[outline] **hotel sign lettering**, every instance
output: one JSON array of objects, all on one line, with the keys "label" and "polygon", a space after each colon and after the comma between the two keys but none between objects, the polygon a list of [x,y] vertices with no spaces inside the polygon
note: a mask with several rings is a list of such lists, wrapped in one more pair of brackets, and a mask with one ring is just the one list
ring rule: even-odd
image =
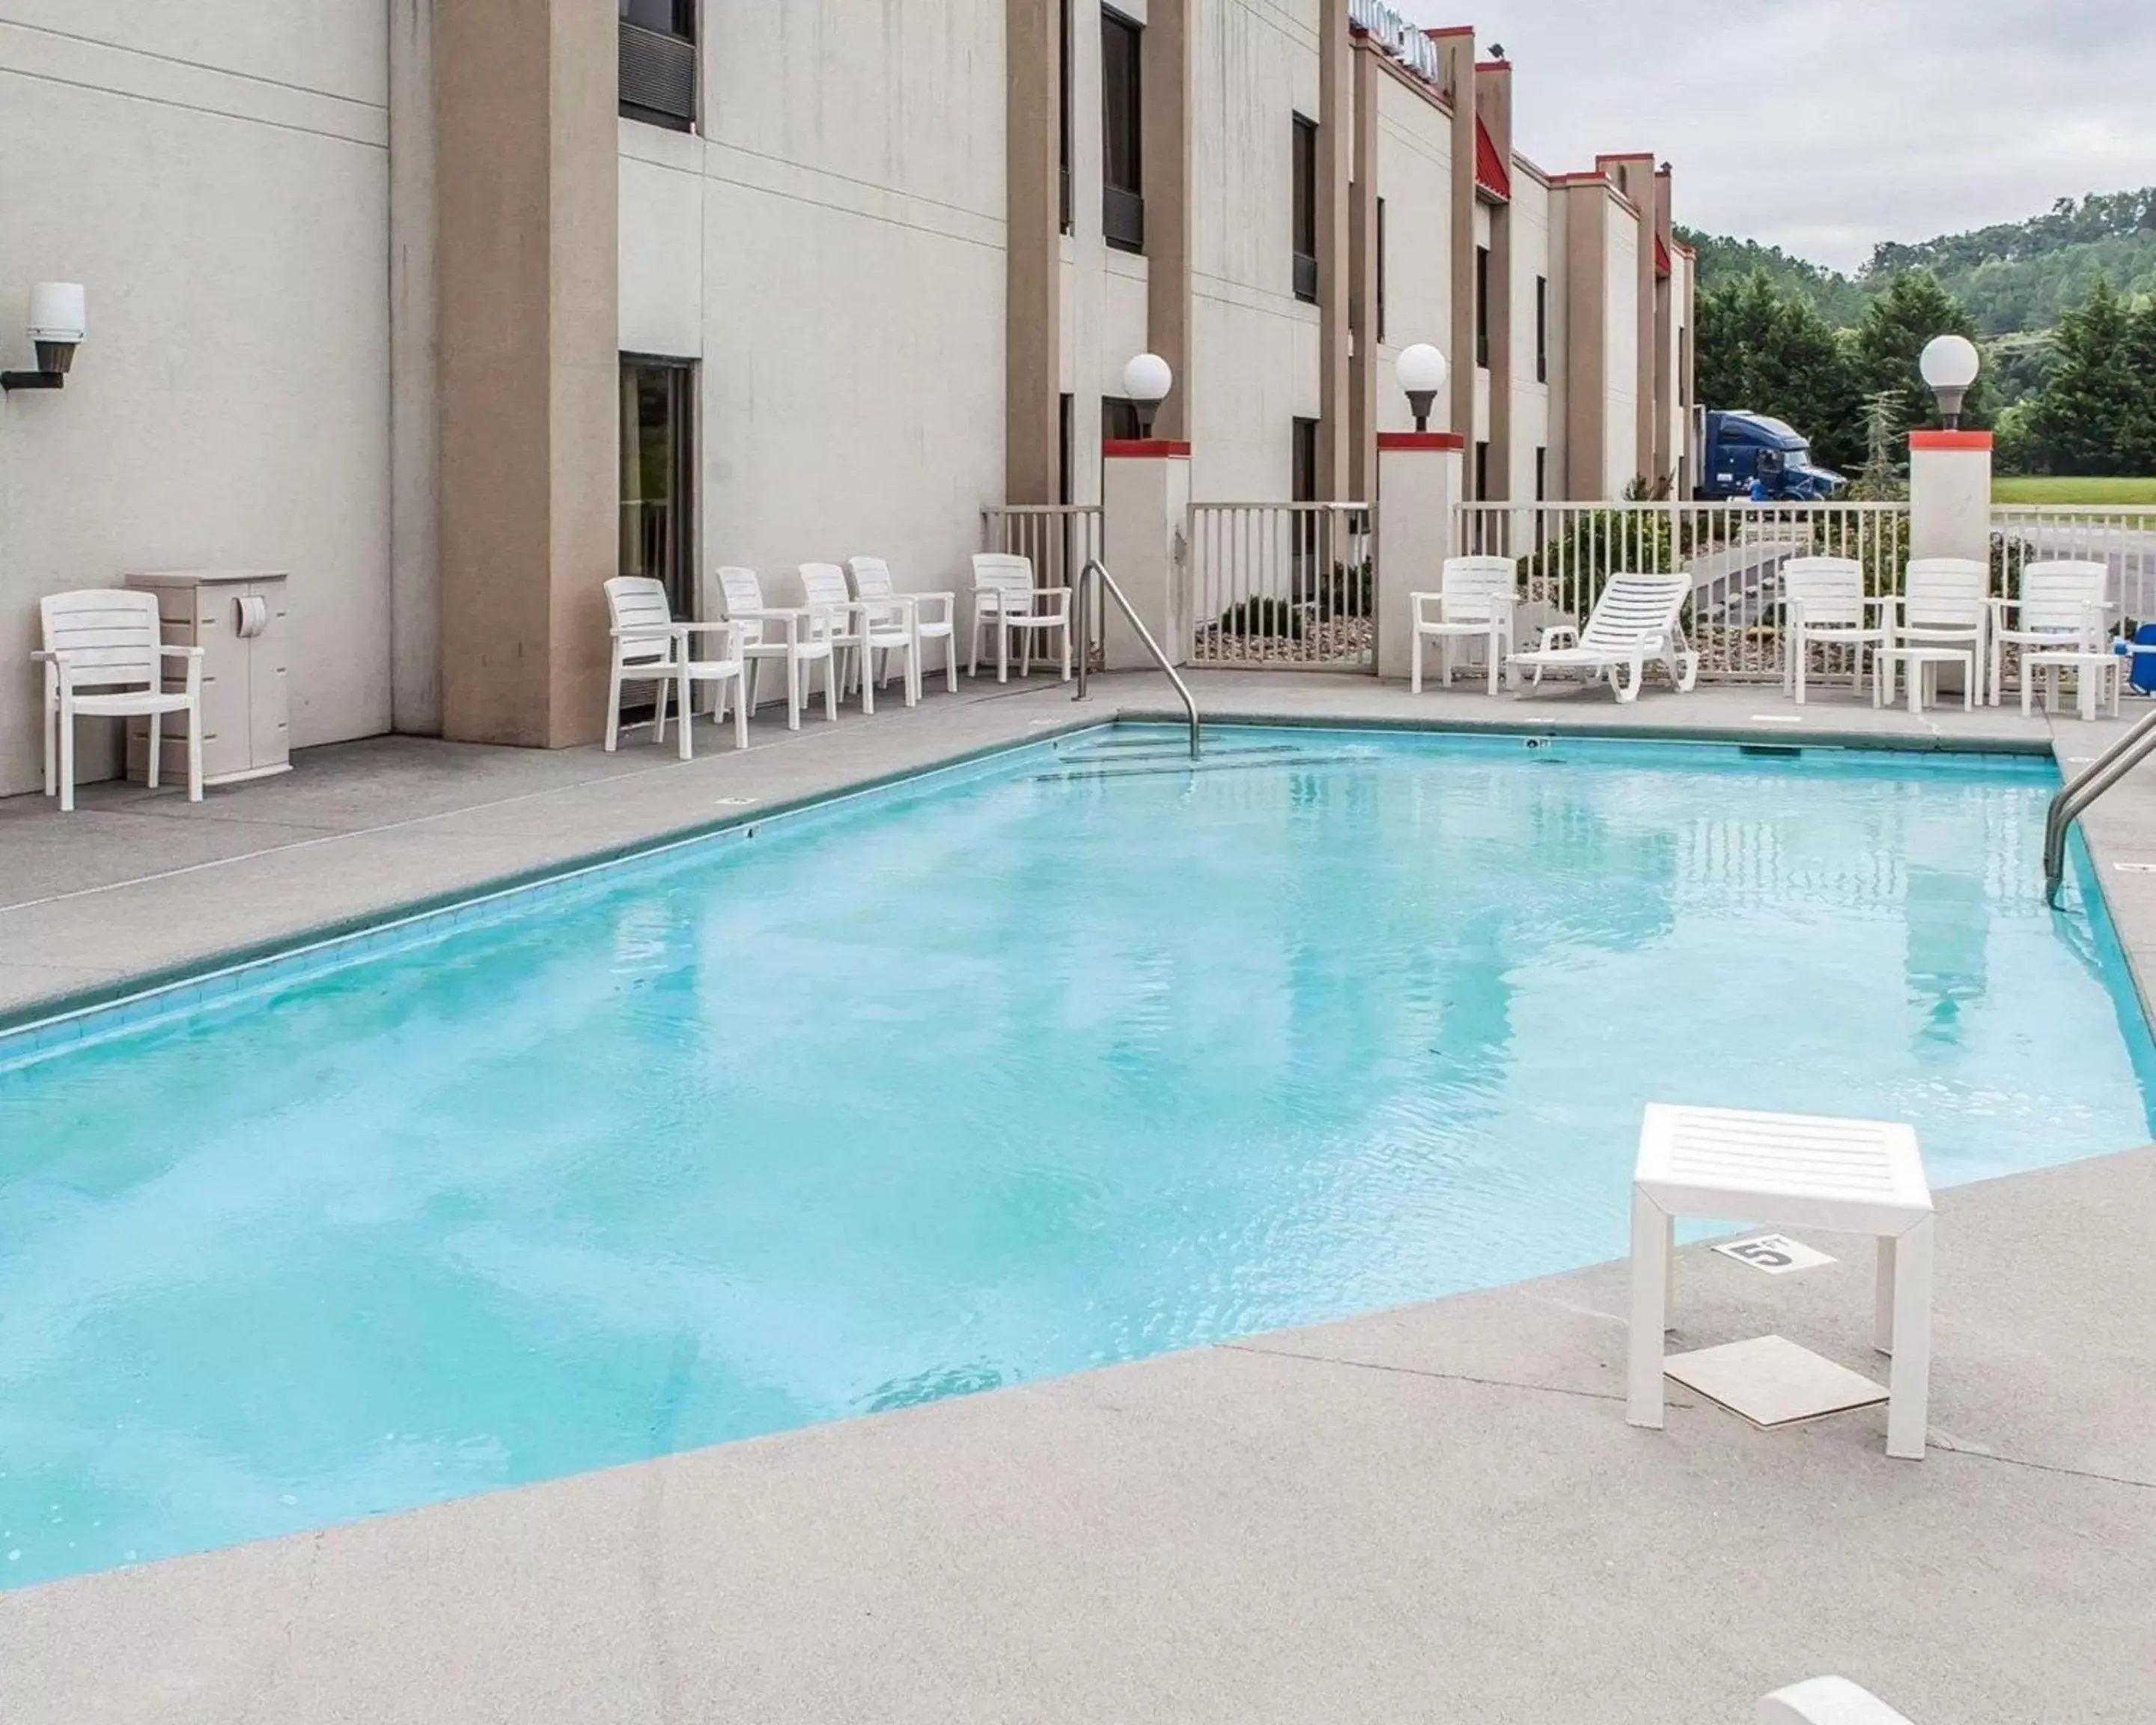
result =
[{"label": "hotel sign lettering", "polygon": [[1365,33],[1389,56],[1433,85],[1442,84],[1438,45],[1419,28],[1381,0],[1349,0],[1349,18],[1353,27]]}]

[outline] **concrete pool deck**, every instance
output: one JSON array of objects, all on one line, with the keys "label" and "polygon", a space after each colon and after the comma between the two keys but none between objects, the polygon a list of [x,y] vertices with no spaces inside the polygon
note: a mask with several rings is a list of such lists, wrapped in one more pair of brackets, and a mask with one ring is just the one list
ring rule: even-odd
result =
[{"label": "concrete pool deck", "polygon": [[[2140,1150],[1943,1194],[1930,1460],[1887,1461],[1878,1408],[1771,1435],[1679,1394],[1664,1434],[1624,1425],[1621,1266],[577,1477],[262,1544],[0,1595],[0,1717],[13,1721],[698,1721],[1140,1719],[1741,1722],[1767,1689],[1830,1670],[1866,1682],[1922,1725],[2144,1719],[2156,1644],[2156,1317],[2144,1264],[2156,1204],[2156,1150]],[[35,797],[0,803],[0,1014],[696,829],[745,796],[767,808],[1124,710],[1160,713],[1161,684],[1116,678],[1083,710],[1060,688],[968,692],[791,736],[765,722],[750,752],[523,755],[397,739],[311,752],[289,778],[184,801],[121,786],[93,787],[72,819]],[[1878,712],[1831,696],[1796,713],[1772,690],[1493,701],[1328,677],[1210,675],[1195,682],[1207,714],[1727,734],[2097,751],[2113,727],[1995,714]],[[1695,1347],[1774,1329],[1868,1373],[1869,1252],[1823,1235],[1838,1265],[1778,1281],[1695,1249],[1684,1255],[1681,1339]],[[2156,879],[2110,865],[2156,855],[2156,775],[2138,774],[2097,809],[2088,835],[2137,974],[2156,975]]]}]

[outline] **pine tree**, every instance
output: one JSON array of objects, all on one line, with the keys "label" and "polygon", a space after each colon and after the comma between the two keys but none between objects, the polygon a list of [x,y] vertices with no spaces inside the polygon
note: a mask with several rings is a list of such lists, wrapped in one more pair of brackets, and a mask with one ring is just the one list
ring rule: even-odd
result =
[{"label": "pine tree", "polygon": [[[1975,329],[1964,306],[1926,269],[1900,274],[1869,304],[1852,339],[1860,397],[1899,391],[1903,404],[1895,434],[1899,442],[1916,426],[1937,424],[1935,398],[1922,377],[1918,362],[1924,347],[1939,335],[1954,333],[1974,339]],[[1962,424],[1981,428],[1990,424],[1982,377],[1963,405]]]},{"label": "pine tree", "polygon": [[1696,359],[1699,398],[1712,408],[1753,411],[1784,419],[1813,443],[1816,458],[1829,464],[1853,463],[1862,453],[1860,405],[1845,346],[1808,298],[1787,295],[1762,270],[1701,296],[1698,306]]},{"label": "pine tree", "polygon": [[2132,317],[2107,280],[2099,276],[2082,304],[2066,315],[2057,336],[2057,359],[2050,383],[2031,408],[2027,429],[2036,459],[2054,474],[2106,475],[2127,471],[2139,425],[2145,418],[2145,385],[2137,386],[2128,354]]},{"label": "pine tree", "polygon": [[2156,474],[2156,295],[2143,299],[2130,314],[2124,343],[2124,367],[2132,398],[2122,434],[2120,472],[2139,475]]}]

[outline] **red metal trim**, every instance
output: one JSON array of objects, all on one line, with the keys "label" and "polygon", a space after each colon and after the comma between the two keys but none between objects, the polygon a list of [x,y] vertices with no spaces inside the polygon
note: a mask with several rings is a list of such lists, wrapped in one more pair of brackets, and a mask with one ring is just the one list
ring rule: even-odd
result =
[{"label": "red metal trim", "polygon": [[1104,458],[1155,458],[1188,459],[1192,452],[1188,441],[1154,439],[1104,439],[1101,448]]},{"label": "red metal trim", "polygon": [[1993,433],[1987,431],[1916,430],[1910,434],[1909,444],[1912,450],[1938,451],[1990,451],[1994,446]]},{"label": "red metal trim", "polygon": [[1479,114],[1476,121],[1476,172],[1477,188],[1501,201],[1509,203],[1512,194],[1511,175]]},{"label": "red metal trim", "polygon": [[1672,275],[1672,262],[1669,248],[1661,237],[1658,234],[1656,237],[1656,269],[1658,276],[1666,278]]},{"label": "red metal trim", "polygon": [[1475,69],[1477,73],[1511,72],[1513,69],[1512,63],[1504,60],[1477,61]]},{"label": "red metal trim", "polygon": [[1464,434],[1455,432],[1380,432],[1376,439],[1379,451],[1407,450],[1435,450],[1462,451],[1465,447]]},{"label": "red metal trim", "polygon": [[1433,27],[1425,28],[1424,33],[1430,39],[1445,39],[1474,34],[1475,25],[1452,27]]}]

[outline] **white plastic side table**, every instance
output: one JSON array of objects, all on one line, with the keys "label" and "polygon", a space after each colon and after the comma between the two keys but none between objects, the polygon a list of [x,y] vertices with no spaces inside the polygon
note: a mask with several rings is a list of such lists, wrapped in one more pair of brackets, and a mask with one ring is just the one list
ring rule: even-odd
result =
[{"label": "white plastic side table", "polygon": [[1673,1306],[1674,1224],[1680,1214],[1771,1227],[1812,1228],[1876,1237],[1878,1243],[1874,1347],[1892,1357],[1887,1454],[1898,1459],[1922,1459],[1927,1428],[1934,1212],[1914,1130],[1902,1124],[1650,1104],[1643,1121],[1633,1189],[1627,1414],[1633,1425],[1660,1430],[1664,1423],[1664,1337]]}]

